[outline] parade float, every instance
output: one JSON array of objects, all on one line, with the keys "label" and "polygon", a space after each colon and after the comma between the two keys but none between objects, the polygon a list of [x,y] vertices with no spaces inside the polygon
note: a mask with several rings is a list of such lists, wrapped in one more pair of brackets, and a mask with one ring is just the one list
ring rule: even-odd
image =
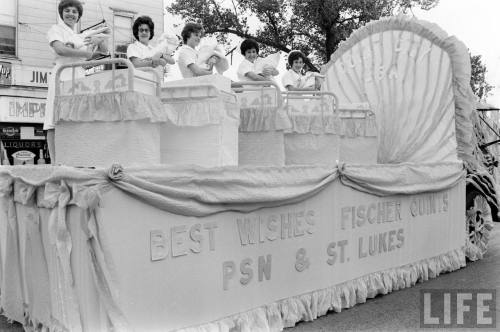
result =
[{"label": "parade float", "polygon": [[55,331],[275,331],[365,302],[369,298],[411,286],[465,266],[466,258],[479,259],[484,254],[492,218],[496,218],[497,204],[492,177],[481,162],[488,150],[478,148],[473,97],[469,84],[470,66],[467,47],[432,24],[399,16],[373,22],[354,32],[337,50],[322,72],[326,77],[321,93],[281,94],[271,84],[233,86],[220,75],[193,81],[180,81],[161,87],[154,74],[135,70],[127,60],[116,60],[129,67],[59,83],[56,100],[56,163],[60,166],[4,166],[0,171],[1,208],[0,213],[0,308],[7,318],[23,323],[25,327]]}]

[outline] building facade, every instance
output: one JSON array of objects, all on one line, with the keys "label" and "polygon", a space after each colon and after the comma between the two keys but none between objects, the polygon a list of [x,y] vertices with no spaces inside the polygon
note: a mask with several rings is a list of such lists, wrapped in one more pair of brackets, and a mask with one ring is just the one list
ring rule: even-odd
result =
[{"label": "building facade", "polygon": [[[45,141],[45,134],[42,129],[46,106],[47,86],[53,64],[54,54],[47,42],[46,35],[49,28],[60,20],[57,9],[60,0],[1,0],[0,5],[0,159],[2,164],[25,164],[48,163],[48,153]],[[113,29],[109,44],[109,49],[113,57],[125,57],[128,44],[133,42],[132,25],[137,16],[149,15],[155,23],[155,31],[158,36],[163,32],[163,0],[84,0],[83,5],[83,15],[77,28],[81,30],[103,22]]]}]

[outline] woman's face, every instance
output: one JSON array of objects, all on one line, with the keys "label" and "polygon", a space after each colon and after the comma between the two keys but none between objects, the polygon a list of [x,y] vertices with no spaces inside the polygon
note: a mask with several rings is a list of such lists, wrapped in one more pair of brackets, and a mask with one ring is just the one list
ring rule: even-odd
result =
[{"label": "woman's face", "polygon": [[304,66],[304,62],[302,58],[297,58],[299,59],[295,59],[292,64],[292,70],[294,70],[296,72],[300,72]]},{"label": "woman's face", "polygon": [[139,42],[143,43],[144,45],[148,45],[150,38],[151,32],[148,24],[141,24],[138,28],[138,32]]},{"label": "woman's face", "polygon": [[79,16],[78,8],[71,6],[68,7],[64,8],[62,12],[62,18],[64,23],[71,28],[74,28],[75,24],[78,22]]},{"label": "woman's face", "polygon": [[197,47],[200,43],[201,39],[203,36],[203,32],[199,31],[200,32],[192,32],[190,36],[187,40],[187,45],[188,45],[194,48],[195,47]]},{"label": "woman's face", "polygon": [[254,48],[250,48],[252,49],[247,49],[245,52],[245,59],[251,62],[252,64],[255,61],[258,55],[257,50]]}]

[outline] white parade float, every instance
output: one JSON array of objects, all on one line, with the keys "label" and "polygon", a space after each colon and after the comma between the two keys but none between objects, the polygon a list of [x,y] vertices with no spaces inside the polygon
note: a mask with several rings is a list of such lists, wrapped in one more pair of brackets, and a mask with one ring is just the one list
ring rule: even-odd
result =
[{"label": "white parade float", "polygon": [[[466,224],[466,185],[474,185],[471,177],[490,179],[473,153],[475,145],[472,123],[473,97],[469,87],[470,59],[464,45],[432,24],[399,16],[373,22],[355,32],[338,50],[324,69],[326,80],[322,93],[280,95],[273,86],[245,85],[232,90],[221,76],[192,82],[178,81],[160,89],[154,74],[135,70],[127,60],[119,60],[130,68],[109,71],[62,83],[57,96],[56,162],[65,166],[7,167],[0,168],[0,307],[6,317],[32,328],[45,328],[54,331],[275,331],[362,303],[371,297],[401,289],[465,266],[467,257],[475,260],[483,255],[492,217],[480,214],[496,204],[496,198],[485,194],[488,187],[477,183],[474,209],[483,204],[483,209],[470,210]],[[117,145],[104,149],[108,141]]]}]

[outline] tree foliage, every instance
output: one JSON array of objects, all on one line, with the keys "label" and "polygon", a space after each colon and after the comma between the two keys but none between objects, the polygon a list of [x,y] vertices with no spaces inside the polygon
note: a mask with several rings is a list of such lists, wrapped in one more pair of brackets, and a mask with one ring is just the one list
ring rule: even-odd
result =
[{"label": "tree foliage", "polygon": [[482,63],[481,55],[470,55],[471,65],[471,87],[474,93],[479,99],[481,101],[485,101],[488,96],[493,88],[486,80],[485,75],[487,71],[486,65]]},{"label": "tree foliage", "polygon": [[336,49],[339,43],[350,35],[352,31],[372,20],[400,12],[405,12],[415,6],[426,10],[435,7],[439,0],[175,0],[166,10],[175,15],[180,15],[184,20],[202,22],[207,34],[214,34],[223,42],[230,34],[244,38],[253,38],[264,46],[263,51],[277,50],[288,52],[293,49],[300,49],[306,54],[311,55],[316,63],[325,63]]}]

